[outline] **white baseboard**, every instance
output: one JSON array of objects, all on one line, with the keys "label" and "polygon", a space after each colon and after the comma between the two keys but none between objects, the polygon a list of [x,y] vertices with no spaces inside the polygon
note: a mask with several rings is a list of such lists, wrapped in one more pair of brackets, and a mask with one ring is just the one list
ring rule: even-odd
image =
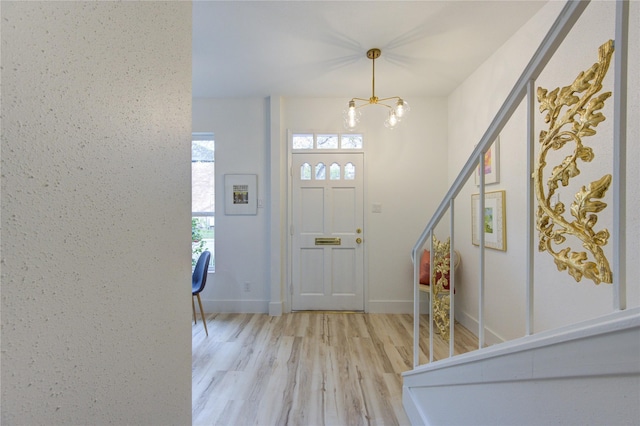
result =
[{"label": "white baseboard", "polygon": [[283,303],[281,302],[270,302],[269,305],[269,315],[274,316],[281,316],[283,313]]},{"label": "white baseboard", "polygon": [[[469,330],[475,335],[479,334],[478,333],[479,323],[477,319],[472,317],[465,312],[456,311],[455,315],[455,319],[463,326]],[[489,328],[485,326],[485,343],[489,346],[505,342],[506,340]]]},{"label": "white baseboard", "polygon": [[270,313],[270,303],[266,300],[209,300],[203,299],[202,302],[205,313]]},{"label": "white baseboard", "polygon": [[[283,314],[285,305],[281,302],[270,302],[266,300],[221,300],[203,299],[202,302],[205,313],[267,313],[273,316],[279,316]],[[367,313],[411,314],[413,314],[413,302],[410,300],[376,300],[368,302]],[[428,313],[428,298],[421,299],[420,309],[422,313]]]},{"label": "white baseboard", "polygon": [[[367,313],[407,314],[413,314],[413,300],[370,300],[368,303]],[[421,312],[428,312],[428,306],[427,301],[421,300]]]}]

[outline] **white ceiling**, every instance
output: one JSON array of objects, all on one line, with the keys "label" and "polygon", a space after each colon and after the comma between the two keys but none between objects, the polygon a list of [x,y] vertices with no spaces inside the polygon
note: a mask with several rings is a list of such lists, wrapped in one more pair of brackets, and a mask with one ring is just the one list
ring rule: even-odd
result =
[{"label": "white ceiling", "polygon": [[381,97],[446,96],[542,7],[546,1],[511,0],[507,1],[435,1],[193,1],[193,97],[264,97],[272,95],[311,97],[369,97],[371,93],[371,60],[366,57],[366,50],[376,47],[383,51],[376,63],[376,95]]}]

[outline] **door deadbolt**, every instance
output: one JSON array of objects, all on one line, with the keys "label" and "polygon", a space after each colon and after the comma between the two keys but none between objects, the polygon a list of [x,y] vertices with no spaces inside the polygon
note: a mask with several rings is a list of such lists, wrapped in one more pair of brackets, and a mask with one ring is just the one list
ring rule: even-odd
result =
[{"label": "door deadbolt", "polygon": [[356,233],[358,234],[362,233],[362,229],[361,228],[357,228]]}]

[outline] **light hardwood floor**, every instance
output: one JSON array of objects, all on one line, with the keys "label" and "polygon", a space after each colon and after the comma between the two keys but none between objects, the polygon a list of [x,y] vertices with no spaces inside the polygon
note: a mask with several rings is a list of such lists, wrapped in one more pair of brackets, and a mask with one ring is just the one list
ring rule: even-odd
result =
[{"label": "light hardwood floor", "polygon": [[[264,314],[209,314],[206,319],[210,335],[206,338],[200,318],[192,328],[193,355],[192,374],[193,425],[350,425],[405,425],[409,423],[402,406],[402,373],[412,368],[412,339],[413,321],[411,315],[389,314],[298,312],[275,317]],[[467,330],[456,325],[456,354],[474,349],[474,336]],[[434,339],[435,359],[448,356],[448,345],[435,334]],[[429,342],[427,320],[421,326],[421,349],[426,350]],[[426,362],[429,358],[423,353],[420,362]]]}]

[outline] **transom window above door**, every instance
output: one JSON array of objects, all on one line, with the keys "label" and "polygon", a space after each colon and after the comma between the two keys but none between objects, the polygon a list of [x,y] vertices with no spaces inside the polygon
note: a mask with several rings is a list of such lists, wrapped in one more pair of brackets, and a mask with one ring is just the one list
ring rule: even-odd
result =
[{"label": "transom window above door", "polygon": [[292,133],[291,146],[292,150],[312,151],[331,150],[363,150],[363,138],[362,134],[315,133]]},{"label": "transom window above door", "polygon": [[[307,133],[290,133],[290,147],[293,152],[298,153],[329,153],[352,152],[363,151],[363,135],[351,133],[321,133],[309,132]],[[351,162],[347,161],[343,164],[332,161],[326,164],[321,161],[316,162],[304,162],[296,172],[299,173],[298,178],[303,181],[308,180],[315,180],[319,181],[328,180],[332,181],[347,180],[352,180],[356,179],[356,166]]]}]

